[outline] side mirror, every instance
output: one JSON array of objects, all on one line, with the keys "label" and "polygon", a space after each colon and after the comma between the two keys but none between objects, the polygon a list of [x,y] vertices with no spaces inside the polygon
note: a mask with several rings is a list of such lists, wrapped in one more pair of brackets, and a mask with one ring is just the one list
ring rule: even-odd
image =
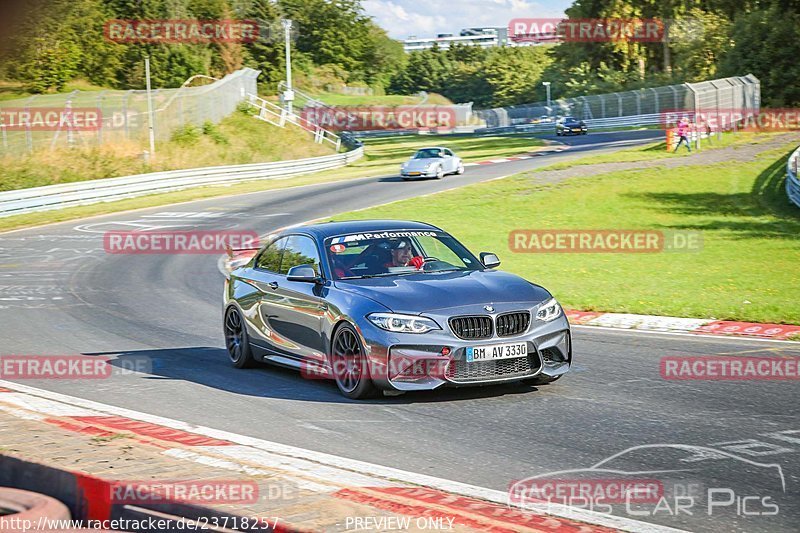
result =
[{"label": "side mirror", "polygon": [[320,281],[320,278],[312,265],[299,265],[290,268],[287,274],[287,281],[300,282],[316,283]]},{"label": "side mirror", "polygon": [[487,252],[480,252],[480,259],[483,264],[486,268],[495,268],[501,264],[500,260],[496,254]]}]

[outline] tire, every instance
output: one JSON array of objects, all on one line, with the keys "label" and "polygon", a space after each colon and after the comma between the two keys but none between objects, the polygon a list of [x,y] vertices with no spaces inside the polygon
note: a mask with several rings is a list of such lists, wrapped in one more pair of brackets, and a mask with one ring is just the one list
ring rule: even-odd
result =
[{"label": "tire", "polygon": [[28,491],[2,487],[0,491],[0,508],[7,510],[11,513],[5,516],[6,520],[18,520],[22,522],[31,522],[35,525],[41,518],[55,521],[68,520],[72,517],[69,510],[64,504],[52,497],[37,493]]},{"label": "tire", "polygon": [[229,307],[225,314],[224,325],[225,341],[230,361],[234,367],[242,369],[251,367],[255,365],[244,320],[240,313],[236,307]]},{"label": "tire", "polygon": [[334,333],[331,345],[331,364],[337,386],[343,396],[352,399],[363,399],[375,397],[378,392],[370,377],[368,365],[363,346],[355,329],[350,324],[345,322],[340,325]]},{"label": "tire", "polygon": [[545,385],[554,382],[558,380],[563,376],[560,375],[555,377],[547,377],[539,376],[522,380],[522,384],[523,383],[527,385],[533,385],[535,386],[540,385]]},{"label": "tire", "polygon": [[443,167],[439,166],[437,169],[435,177],[440,180],[441,179],[443,179],[445,175],[443,169]]},{"label": "tire", "polygon": [[465,168],[462,161],[462,163],[459,163],[459,165],[456,171],[456,174],[459,175],[463,175],[465,172]]}]

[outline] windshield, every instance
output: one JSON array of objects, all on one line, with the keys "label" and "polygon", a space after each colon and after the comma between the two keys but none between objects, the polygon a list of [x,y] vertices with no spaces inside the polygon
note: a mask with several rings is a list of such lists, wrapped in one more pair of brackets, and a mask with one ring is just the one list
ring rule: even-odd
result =
[{"label": "windshield", "polygon": [[479,260],[462,245],[451,236],[441,231],[406,231],[398,230],[340,236],[327,239],[325,245],[334,279],[352,279],[369,277],[403,275],[407,274],[467,270],[477,270],[481,268]]},{"label": "windshield", "polygon": [[441,157],[441,150],[434,148],[429,148],[427,149],[422,149],[416,152],[413,158],[417,159],[436,158]]}]

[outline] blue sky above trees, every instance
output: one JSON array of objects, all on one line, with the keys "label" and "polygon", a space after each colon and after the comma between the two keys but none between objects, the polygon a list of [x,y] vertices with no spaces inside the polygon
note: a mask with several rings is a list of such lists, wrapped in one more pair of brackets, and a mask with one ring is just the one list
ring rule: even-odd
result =
[{"label": "blue sky above trees", "polygon": [[571,5],[572,0],[542,0],[538,1],[526,0],[364,0],[363,4],[366,12],[395,39],[406,39],[410,34],[419,37],[429,37],[441,33],[456,33],[463,28],[482,26],[506,26],[511,18],[541,17],[546,18],[563,15],[565,9]]}]

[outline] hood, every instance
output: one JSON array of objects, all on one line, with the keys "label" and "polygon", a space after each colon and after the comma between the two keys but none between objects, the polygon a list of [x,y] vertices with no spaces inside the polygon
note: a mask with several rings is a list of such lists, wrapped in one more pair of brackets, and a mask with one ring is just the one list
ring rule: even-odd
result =
[{"label": "hood", "polygon": [[426,166],[433,163],[437,163],[442,161],[442,158],[425,158],[421,159],[412,159],[407,161],[405,165],[407,169],[418,170],[422,170]]},{"label": "hood", "polygon": [[548,291],[515,275],[500,271],[463,271],[459,272],[427,273],[335,281],[335,287],[376,301],[398,313],[417,314],[444,308],[492,304],[507,302],[523,302],[535,305],[552,297]]}]

